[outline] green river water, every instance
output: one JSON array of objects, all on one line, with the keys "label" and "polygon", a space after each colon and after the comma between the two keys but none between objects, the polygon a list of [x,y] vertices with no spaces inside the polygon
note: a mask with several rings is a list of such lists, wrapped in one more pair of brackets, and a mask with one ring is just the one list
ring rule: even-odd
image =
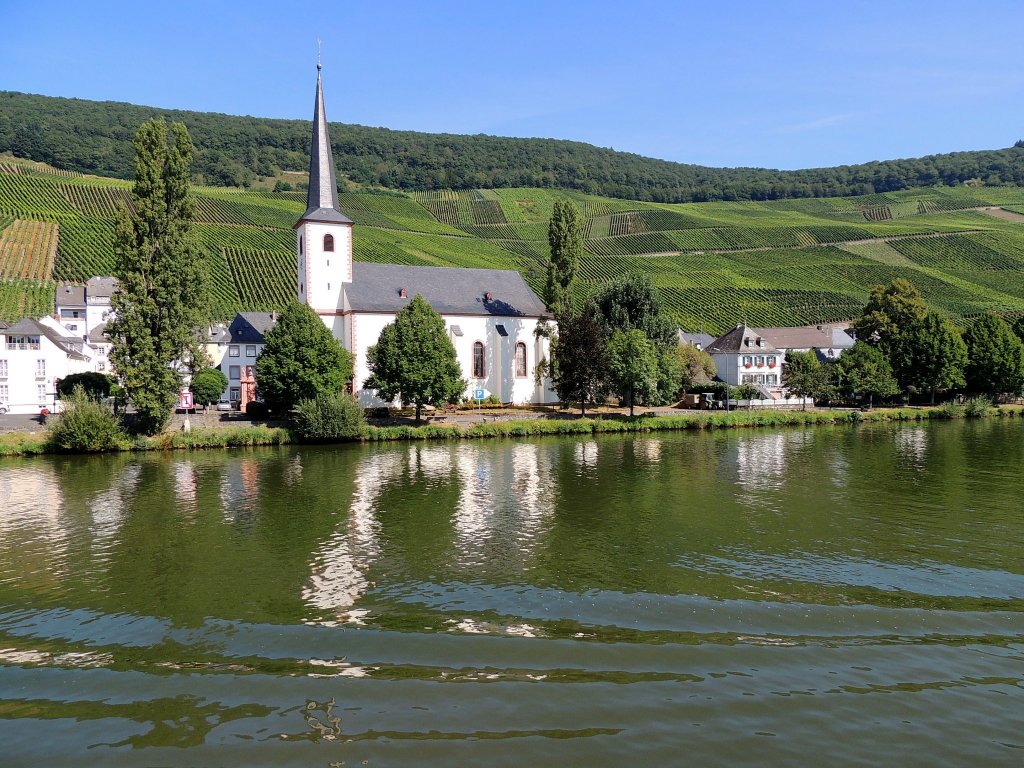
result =
[{"label": "green river water", "polygon": [[1024,429],[1015,419],[974,422],[497,441],[265,449],[87,457],[41,457],[0,462],[0,766],[486,766],[761,765],[1023,766],[1024,756]]}]

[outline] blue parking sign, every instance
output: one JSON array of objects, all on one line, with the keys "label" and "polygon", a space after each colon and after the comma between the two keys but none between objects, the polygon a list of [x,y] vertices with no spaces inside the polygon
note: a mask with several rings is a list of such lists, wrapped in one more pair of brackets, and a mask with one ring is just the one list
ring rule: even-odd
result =
[{"label": "blue parking sign", "polygon": [[474,393],[474,399],[484,399],[485,395],[485,391],[482,389],[476,389]]}]

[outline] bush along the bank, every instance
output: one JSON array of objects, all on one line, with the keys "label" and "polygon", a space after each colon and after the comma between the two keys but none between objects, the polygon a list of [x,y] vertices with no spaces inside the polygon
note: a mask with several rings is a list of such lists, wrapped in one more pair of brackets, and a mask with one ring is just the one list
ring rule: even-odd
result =
[{"label": "bush along the bank", "polygon": [[303,442],[334,442],[359,439],[365,426],[365,418],[363,409],[353,397],[344,393],[324,392],[313,398],[301,400],[293,411],[294,431]]},{"label": "bush along the bank", "polygon": [[71,395],[63,401],[64,409],[60,415],[52,419],[48,431],[48,442],[55,450],[69,452],[97,452],[114,450],[122,447],[127,441],[119,420],[106,405],[89,396],[82,387],[78,386],[73,391]]}]

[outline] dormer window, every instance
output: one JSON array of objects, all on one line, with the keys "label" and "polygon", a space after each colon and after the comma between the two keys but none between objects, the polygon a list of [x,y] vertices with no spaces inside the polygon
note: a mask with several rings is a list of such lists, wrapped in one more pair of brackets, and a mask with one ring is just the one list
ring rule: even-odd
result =
[{"label": "dormer window", "polygon": [[759,337],[757,340],[757,346],[759,347],[763,347],[764,345],[764,339]]},{"label": "dormer window", "polygon": [[323,250],[326,252],[334,252],[334,240],[333,235],[329,234],[325,234],[323,240]]},{"label": "dormer window", "polygon": [[400,298],[404,298],[403,299],[407,298],[407,289],[405,288],[401,288],[400,291]]}]

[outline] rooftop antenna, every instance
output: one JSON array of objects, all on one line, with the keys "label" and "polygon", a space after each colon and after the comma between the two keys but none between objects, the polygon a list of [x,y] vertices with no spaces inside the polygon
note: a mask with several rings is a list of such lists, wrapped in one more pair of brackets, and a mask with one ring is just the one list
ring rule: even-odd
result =
[{"label": "rooftop antenna", "polygon": [[318,73],[322,69],[321,58],[321,40],[318,36],[316,40],[317,44],[317,67]]}]

